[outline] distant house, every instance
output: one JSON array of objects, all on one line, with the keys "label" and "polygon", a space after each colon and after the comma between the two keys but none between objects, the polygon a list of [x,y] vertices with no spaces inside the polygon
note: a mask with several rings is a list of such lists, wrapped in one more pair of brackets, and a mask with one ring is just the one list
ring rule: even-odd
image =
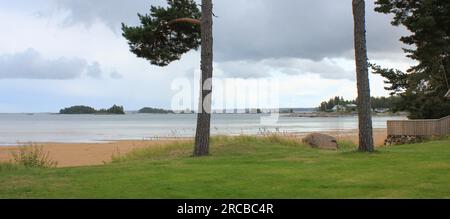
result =
[{"label": "distant house", "polygon": [[390,109],[386,108],[376,108],[374,111],[374,112],[379,113],[385,113],[389,112]]},{"label": "distant house", "polygon": [[448,99],[450,99],[450,90],[446,93],[445,97]]},{"label": "distant house", "polygon": [[337,105],[333,107],[332,110],[333,111],[335,112],[346,111],[346,107],[342,105]]},{"label": "distant house", "polygon": [[352,111],[356,111],[357,109],[357,105],[355,104],[347,104],[346,107],[346,109]]},{"label": "distant house", "polygon": [[335,112],[352,111],[356,111],[357,109],[357,105],[353,104],[349,104],[345,105],[337,105],[332,108],[332,111]]}]

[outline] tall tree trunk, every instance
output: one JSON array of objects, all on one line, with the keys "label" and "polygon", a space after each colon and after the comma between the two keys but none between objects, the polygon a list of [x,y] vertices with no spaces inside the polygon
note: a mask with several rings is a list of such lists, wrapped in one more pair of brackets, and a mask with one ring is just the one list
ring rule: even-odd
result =
[{"label": "tall tree trunk", "polygon": [[374,148],[372,126],[369,79],[368,72],[368,63],[366,41],[365,16],[365,0],[353,0],[352,3],[353,7],[355,52],[356,69],[357,79],[358,101],[359,127],[359,151],[366,152],[373,152]]},{"label": "tall tree trunk", "polygon": [[211,117],[212,82],[213,66],[213,38],[212,27],[213,25],[212,0],[202,0],[201,37],[201,80],[199,104],[197,119],[197,126],[195,140],[194,156],[204,156],[209,155],[210,125]]}]

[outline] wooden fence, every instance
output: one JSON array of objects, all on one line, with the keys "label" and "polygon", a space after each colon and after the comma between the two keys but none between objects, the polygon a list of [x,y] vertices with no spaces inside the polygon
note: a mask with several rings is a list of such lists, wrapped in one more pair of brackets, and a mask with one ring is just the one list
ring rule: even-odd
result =
[{"label": "wooden fence", "polygon": [[441,119],[417,120],[403,120],[387,121],[387,130],[388,136],[404,136],[402,135],[411,136],[444,136],[450,133],[450,115]]}]

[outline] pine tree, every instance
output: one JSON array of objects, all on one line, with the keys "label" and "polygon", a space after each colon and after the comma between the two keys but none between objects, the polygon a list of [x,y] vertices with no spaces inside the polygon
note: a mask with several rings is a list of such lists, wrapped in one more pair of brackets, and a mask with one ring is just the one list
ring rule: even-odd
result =
[{"label": "pine tree", "polygon": [[353,7],[354,25],[355,54],[357,80],[358,100],[357,106],[358,104],[359,133],[359,151],[366,152],[373,152],[374,148],[372,128],[371,108],[370,97],[370,91],[368,71],[366,39],[365,20],[365,0],[353,0],[352,3]]},{"label": "pine tree", "polygon": [[390,68],[386,68],[373,64],[372,68],[376,74],[379,74],[387,79],[386,82],[389,86],[385,88],[393,92],[390,94],[398,94],[401,98],[398,105],[398,110],[403,110],[409,112],[409,117],[413,119],[431,119],[444,117],[450,114],[450,100],[443,97],[450,88],[450,56],[450,1],[446,0],[376,0],[376,12],[395,15],[392,22],[394,26],[404,25],[412,34],[399,39],[410,48],[404,50],[408,57],[420,63],[404,72]]},{"label": "pine tree", "polygon": [[202,43],[201,60],[201,69],[202,73],[201,82],[201,97],[199,103],[199,108],[195,141],[194,156],[204,156],[209,154],[210,126],[211,115],[212,89],[213,65],[213,38],[212,34],[213,18],[212,8],[213,10],[212,0],[202,0],[202,25],[201,23],[202,30],[201,39]]},{"label": "pine tree", "polygon": [[123,35],[128,41],[131,51],[139,57],[147,59],[151,64],[163,67],[166,66],[172,62],[180,59],[182,55],[194,49],[198,49],[201,44],[201,67],[202,75],[201,79],[199,109],[197,120],[197,127],[194,150],[194,156],[204,156],[209,154],[209,148],[211,108],[213,61],[212,10],[212,0],[202,0],[202,10],[201,13],[194,0],[167,0],[168,7],[159,7],[151,6],[150,13],[145,15],[138,14],[141,23],[139,26],[133,27],[122,24]]}]

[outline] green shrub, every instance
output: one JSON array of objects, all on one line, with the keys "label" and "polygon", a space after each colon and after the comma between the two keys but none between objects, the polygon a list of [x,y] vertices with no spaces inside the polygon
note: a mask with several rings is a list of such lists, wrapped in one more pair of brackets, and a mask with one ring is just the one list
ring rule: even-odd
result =
[{"label": "green shrub", "polygon": [[358,145],[351,141],[345,140],[340,140],[339,142],[338,140],[339,150],[340,151],[344,152],[357,151],[358,149]]},{"label": "green shrub", "polygon": [[52,168],[57,166],[57,162],[52,160],[49,155],[49,152],[44,152],[43,147],[44,146],[30,145],[28,146],[21,146],[18,151],[13,152],[11,153],[15,164],[23,166],[29,168]]}]

